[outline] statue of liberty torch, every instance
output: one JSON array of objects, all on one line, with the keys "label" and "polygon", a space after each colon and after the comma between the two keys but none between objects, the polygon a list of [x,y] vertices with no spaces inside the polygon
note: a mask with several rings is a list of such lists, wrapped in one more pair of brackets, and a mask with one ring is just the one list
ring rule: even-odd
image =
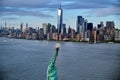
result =
[{"label": "statue of liberty torch", "polygon": [[56,46],[56,51],[54,57],[51,59],[47,69],[47,80],[58,80],[57,70],[55,64],[58,54],[60,46],[58,43]]}]

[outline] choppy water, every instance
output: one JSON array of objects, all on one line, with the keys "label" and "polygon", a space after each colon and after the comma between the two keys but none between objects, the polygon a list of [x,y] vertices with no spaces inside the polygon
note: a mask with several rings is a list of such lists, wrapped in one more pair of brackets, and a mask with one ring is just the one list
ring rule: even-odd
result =
[{"label": "choppy water", "polygon": [[[119,75],[120,77],[120,44],[92,44],[84,43],[64,42],[59,42],[57,43],[60,43],[61,47],[58,58],[57,59],[56,65],[57,67],[59,80],[120,80]],[[50,42],[45,41],[29,40],[15,39],[1,38],[0,36],[0,80],[46,80],[46,75],[47,67],[49,63],[50,58],[54,55],[55,49],[55,45],[57,42]]]}]

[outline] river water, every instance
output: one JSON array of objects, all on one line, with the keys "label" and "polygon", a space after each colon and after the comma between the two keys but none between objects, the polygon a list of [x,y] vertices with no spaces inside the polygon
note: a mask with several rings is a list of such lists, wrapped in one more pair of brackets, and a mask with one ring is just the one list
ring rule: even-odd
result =
[{"label": "river water", "polygon": [[45,41],[31,40],[17,39],[1,38],[0,36],[0,80],[46,80],[46,75],[47,67],[49,63],[49,61],[53,56],[55,52],[55,44],[58,43],[62,46],[61,47],[56,63],[56,65],[58,73],[59,80],[120,80],[119,75],[120,77],[120,44],[109,44],[107,43],[95,44],[72,42],[63,42]]}]

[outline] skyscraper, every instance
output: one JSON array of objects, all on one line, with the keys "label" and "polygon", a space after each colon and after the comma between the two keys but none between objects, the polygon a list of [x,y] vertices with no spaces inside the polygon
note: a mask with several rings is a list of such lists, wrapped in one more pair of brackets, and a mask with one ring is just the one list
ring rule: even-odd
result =
[{"label": "skyscraper", "polygon": [[93,23],[87,23],[87,30],[88,30],[92,31],[93,27]]},{"label": "skyscraper", "polygon": [[92,41],[92,35],[93,23],[87,23],[87,28],[89,41]]},{"label": "skyscraper", "polygon": [[28,27],[28,23],[26,23],[26,29]]},{"label": "skyscraper", "polygon": [[49,22],[47,25],[47,33],[50,33],[50,27],[52,26]]},{"label": "skyscraper", "polygon": [[61,7],[61,3],[60,5],[60,8],[58,10],[58,25],[57,23],[58,34],[62,33],[61,32],[63,21],[63,11]]},{"label": "skyscraper", "polygon": [[44,33],[45,36],[47,33],[47,23],[43,23],[42,25]]},{"label": "skyscraper", "polygon": [[106,24],[107,29],[109,29],[110,27],[110,29],[114,28],[114,22],[112,21],[107,21]]},{"label": "skyscraper", "polygon": [[61,33],[64,37],[66,34],[66,24],[63,24],[62,26]]},{"label": "skyscraper", "polygon": [[76,29],[77,33],[79,33],[84,30],[84,18],[81,17],[83,16],[77,16],[77,25]]},{"label": "skyscraper", "polygon": [[5,20],[5,22],[5,29],[7,24]]},{"label": "skyscraper", "polygon": [[115,25],[113,21],[107,21],[106,24],[107,32],[107,36],[110,40],[114,40],[115,36]]},{"label": "skyscraper", "polygon": [[84,33],[87,29],[87,24],[88,22],[86,18],[84,21],[84,31],[83,29]]},{"label": "skyscraper", "polygon": [[21,33],[23,30],[23,22],[22,24],[21,22],[20,27]]}]

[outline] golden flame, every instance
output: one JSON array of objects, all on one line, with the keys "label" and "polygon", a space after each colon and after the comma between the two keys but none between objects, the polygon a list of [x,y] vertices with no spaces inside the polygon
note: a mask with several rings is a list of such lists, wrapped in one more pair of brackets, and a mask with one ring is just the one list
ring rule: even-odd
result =
[{"label": "golden flame", "polygon": [[56,46],[56,48],[60,48],[60,44],[57,43]]}]

